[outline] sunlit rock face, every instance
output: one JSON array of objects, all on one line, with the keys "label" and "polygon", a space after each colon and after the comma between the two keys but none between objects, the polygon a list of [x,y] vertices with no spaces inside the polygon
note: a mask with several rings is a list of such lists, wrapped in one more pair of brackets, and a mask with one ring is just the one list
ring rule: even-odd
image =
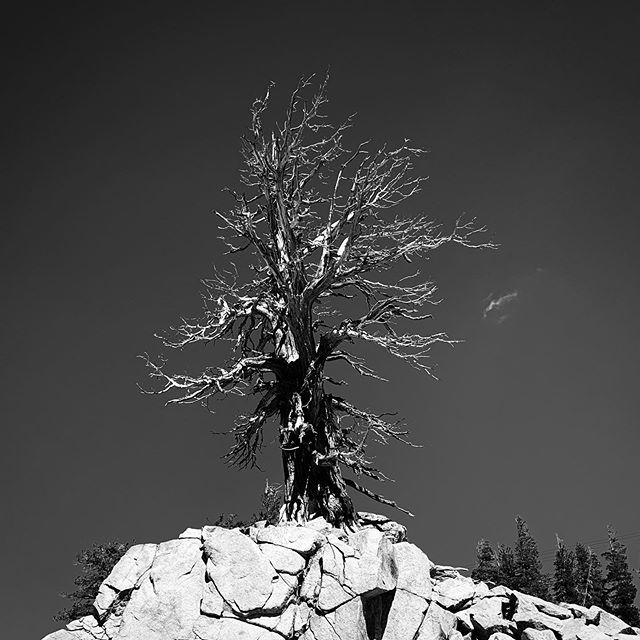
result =
[{"label": "sunlit rock face", "polygon": [[501,587],[492,587],[464,576],[455,568],[436,565],[416,546],[406,541],[406,530],[400,525],[375,514],[362,514],[362,529],[349,533],[333,528],[320,518],[303,526],[256,526],[243,529],[227,529],[211,526],[187,530],[176,539],[158,544],[138,545],[129,549],[103,583],[94,603],[94,614],[72,622],[66,628],[46,636],[45,640],[616,640],[632,640],[640,631],[598,608],[554,604]]}]

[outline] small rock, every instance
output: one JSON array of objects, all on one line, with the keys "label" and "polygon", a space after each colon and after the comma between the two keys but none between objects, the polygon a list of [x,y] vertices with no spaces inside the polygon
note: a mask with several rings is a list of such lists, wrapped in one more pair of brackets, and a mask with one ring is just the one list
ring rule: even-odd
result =
[{"label": "small rock", "polygon": [[431,568],[433,564],[425,554],[415,545],[408,542],[401,542],[393,546],[396,566],[398,575],[397,582],[397,588],[403,589],[427,600],[431,599],[432,593],[432,587],[430,573]]},{"label": "small rock", "polygon": [[383,515],[370,512],[366,512],[362,511],[357,513],[362,525],[381,525],[389,522],[392,520],[388,517]]},{"label": "small rock", "polygon": [[91,615],[87,615],[80,618],[69,623],[66,628],[69,631],[76,633],[76,638],[80,637],[84,639],[85,635],[92,640],[110,640],[103,627],[99,626],[98,622],[95,617]]},{"label": "small rock", "polygon": [[207,573],[222,597],[238,612],[245,613],[261,610],[273,592],[273,585],[278,579],[278,575],[269,561],[260,551],[258,546],[247,536],[236,530],[217,527],[205,527],[203,531],[204,551],[207,558]]},{"label": "small rock", "polygon": [[99,616],[103,618],[117,598],[120,592],[133,589],[139,582],[141,578],[151,567],[158,547],[156,544],[144,544],[133,546],[127,550],[101,585],[94,603]]},{"label": "small rock", "polygon": [[463,626],[467,631],[478,630],[487,635],[497,632],[507,633],[508,634],[516,629],[516,625],[511,621],[504,618],[502,614],[502,609],[505,599],[500,597],[491,597],[483,599],[469,607],[461,611],[456,612],[456,616]]},{"label": "small rock", "polygon": [[402,589],[396,589],[393,601],[390,608],[385,629],[382,640],[405,640],[415,638],[418,631],[423,621],[429,605],[427,601],[420,597]]},{"label": "small rock", "polygon": [[515,591],[515,595],[519,598],[523,597],[530,603],[534,605],[538,610],[547,615],[562,619],[569,619],[573,617],[572,612],[567,608],[550,602],[534,596]]},{"label": "small rock", "polygon": [[519,625],[530,627],[540,630],[550,629],[558,634],[561,633],[563,627],[566,622],[556,617],[545,614],[536,607],[535,602],[540,599],[515,591],[513,593],[517,600],[515,612],[512,619]]},{"label": "small rock", "polygon": [[632,635],[633,629],[626,623],[610,613],[596,606],[592,606],[590,609],[597,615],[597,623],[598,629],[609,635],[622,634],[628,634]]},{"label": "small rock", "polygon": [[269,543],[264,543],[259,546],[260,550],[271,563],[278,572],[295,575],[301,572],[305,567],[305,563],[304,559],[301,555],[294,551],[285,547],[280,546]]},{"label": "small rock", "polygon": [[489,640],[513,640],[513,636],[500,632],[495,632],[497,633],[494,633],[489,636]]},{"label": "small rock", "polygon": [[435,584],[433,588],[433,599],[444,607],[453,609],[461,607],[466,602],[472,599],[476,591],[476,585],[472,579],[459,575],[455,577],[447,578]]},{"label": "small rock", "polygon": [[307,522],[305,526],[316,531],[323,533],[333,530],[333,526],[327,522],[325,518],[321,516],[319,516]]},{"label": "small rock", "polygon": [[549,630],[540,630],[532,628],[525,628],[522,632],[521,640],[556,640],[556,636],[553,631]]},{"label": "small rock", "polygon": [[258,543],[269,543],[288,548],[306,556],[312,554],[322,543],[323,537],[319,532],[305,527],[287,526],[278,526],[252,530],[252,533]]},{"label": "small rock", "polygon": [[583,606],[571,603],[566,603],[562,602],[560,606],[571,611],[571,612],[575,618],[581,618],[586,619],[587,623],[592,624],[596,622],[598,618],[599,613],[592,608],[588,608]]},{"label": "small rock", "polygon": [[380,531],[393,543],[401,542],[406,540],[406,527],[384,516],[367,512],[359,512],[360,523],[365,527],[373,527]]},{"label": "small rock", "polygon": [[560,632],[561,640],[610,640],[608,636],[595,625],[587,625],[583,619],[572,619],[565,622]]},{"label": "small rock", "polygon": [[455,629],[457,620],[455,615],[443,608],[435,602],[431,602],[419,630],[416,640],[447,640]]},{"label": "small rock", "polygon": [[439,581],[443,580],[447,578],[453,578],[457,577],[460,573],[460,571],[469,571],[465,568],[461,567],[457,567],[446,565],[433,565],[431,569],[431,576],[435,581]]},{"label": "small rock", "polygon": [[351,591],[358,595],[369,597],[390,591],[396,588],[398,572],[395,561],[392,543],[383,533],[374,529],[365,529],[349,535],[350,545],[355,549],[359,557],[346,557],[344,564],[345,569],[345,583]]},{"label": "small rock", "polygon": [[542,612],[548,615],[561,619],[569,619],[573,617],[571,611],[565,608],[550,602],[542,600],[535,603],[537,608]]}]

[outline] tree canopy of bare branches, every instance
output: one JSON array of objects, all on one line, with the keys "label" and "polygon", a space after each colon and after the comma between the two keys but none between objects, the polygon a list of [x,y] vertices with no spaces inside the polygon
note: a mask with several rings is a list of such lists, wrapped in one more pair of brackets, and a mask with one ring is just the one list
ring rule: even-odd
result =
[{"label": "tree canopy of bare branches", "polygon": [[[169,396],[168,403],[208,405],[212,397],[222,394],[256,395],[258,399],[252,412],[239,417],[232,431],[233,443],[225,458],[241,468],[255,465],[269,421],[278,425],[284,472],[284,500],[282,520],[302,522],[319,514],[337,526],[356,526],[357,516],[347,490],[348,486],[384,504],[398,505],[361,485],[361,478],[386,479],[365,454],[370,439],[409,441],[400,422],[356,406],[341,395],[326,391],[327,384],[344,384],[328,375],[328,364],[340,360],[360,375],[380,378],[350,347],[359,341],[381,348],[422,372],[433,375],[429,357],[433,344],[454,342],[445,334],[406,330],[407,325],[425,320],[424,307],[435,302],[436,286],[415,268],[433,251],[450,242],[469,247],[491,247],[473,221],[460,220],[447,232],[427,216],[410,216],[398,211],[407,199],[419,192],[424,178],[414,175],[414,161],[425,152],[406,141],[394,149],[364,142],[349,150],[344,139],[352,124],[352,116],[339,125],[332,125],[321,112],[326,99],[326,79],[310,97],[311,78],[301,80],[291,97],[283,121],[267,133],[263,122],[270,92],[253,103],[249,133],[242,140],[243,166],[240,190],[229,190],[234,202],[229,211],[215,211],[229,254],[248,253],[251,259],[244,275],[233,264],[204,281],[204,307],[201,317],[183,320],[159,337],[166,348],[181,349],[192,344],[229,341],[232,356],[224,366],[207,368],[191,375],[168,371],[166,359],[143,356],[155,383],[150,392]],[[404,277],[397,276],[407,266]]]}]

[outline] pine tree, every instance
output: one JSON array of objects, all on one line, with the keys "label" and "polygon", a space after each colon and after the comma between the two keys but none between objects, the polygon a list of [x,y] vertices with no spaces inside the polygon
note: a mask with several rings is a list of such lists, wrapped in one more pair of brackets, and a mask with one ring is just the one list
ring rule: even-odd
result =
[{"label": "pine tree", "polygon": [[536,541],[531,535],[525,520],[518,515],[516,519],[517,537],[514,553],[516,576],[516,589],[522,592],[545,599],[549,599],[549,578],[543,574]]},{"label": "pine tree", "polygon": [[330,392],[329,384],[344,384],[332,368],[338,363],[354,374],[380,379],[353,344],[375,345],[420,371],[433,375],[430,348],[455,342],[444,333],[409,328],[409,324],[429,318],[421,310],[437,300],[435,285],[416,268],[402,273],[404,263],[427,261],[433,251],[446,244],[492,248],[493,243],[480,241],[482,228],[461,219],[446,233],[431,218],[389,211],[419,192],[425,178],[413,174],[414,163],[425,151],[408,145],[373,147],[364,142],[348,150],[345,137],[352,119],[334,126],[325,118],[326,80],[313,96],[310,79],[302,79],[291,97],[282,121],[266,127],[269,92],[254,102],[249,130],[242,140],[243,165],[239,190],[229,189],[231,208],[215,212],[228,253],[237,257],[203,281],[203,310],[198,318],[183,318],[158,337],[165,348],[180,350],[188,346],[228,343],[228,361],[197,366],[191,373],[173,369],[165,356],[143,356],[153,383],[148,393],[167,394],[168,403],[209,405],[215,396],[258,396],[252,412],[241,414],[230,431],[234,439],[224,459],[242,468],[255,468],[263,443],[278,443],[282,457],[284,501],[279,520],[301,524],[317,516],[348,530],[360,522],[347,486],[384,505],[400,507],[362,484],[362,479],[382,481],[387,477],[373,465],[365,449],[372,442],[386,443],[394,440],[410,444],[403,423],[385,414],[356,406],[346,398]]},{"label": "pine tree", "polygon": [[556,533],[557,548],[554,563],[554,571],[553,590],[555,598],[558,602],[576,603],[578,599],[576,584],[576,574],[574,553],[566,547],[563,540]]},{"label": "pine tree", "polygon": [[93,611],[93,603],[101,584],[127,550],[132,544],[116,541],[100,544],[94,544],[91,548],[81,551],[76,557],[76,563],[80,568],[80,574],[75,578],[74,583],[77,588],[74,592],[60,594],[71,601],[71,606],[63,609],[54,616],[55,621],[68,622],[86,615],[90,615]]},{"label": "pine tree", "polygon": [[637,592],[628,563],[626,546],[620,542],[614,529],[608,526],[609,549],[602,554],[607,561],[606,581],[605,582],[609,611],[632,626],[640,626],[640,611],[634,603]]},{"label": "pine tree", "polygon": [[497,565],[496,582],[509,588],[516,588],[517,586],[516,564],[513,550],[510,546],[499,544],[497,550]]},{"label": "pine tree", "polygon": [[594,605],[606,610],[607,606],[604,584],[604,580],[599,559],[590,547],[587,547],[581,543],[577,543],[575,547],[576,585],[578,599],[577,603],[587,607]]},{"label": "pine tree", "polygon": [[211,523],[211,525],[230,529],[250,526],[260,521],[266,521],[267,524],[277,524],[282,506],[282,501],[281,486],[276,484],[270,484],[267,478],[261,500],[259,510],[247,519],[240,519],[236,513],[222,513]]},{"label": "pine tree", "polygon": [[478,543],[476,548],[477,554],[476,565],[472,571],[471,576],[473,579],[483,581],[498,582],[497,578],[498,574],[498,563],[496,554],[489,542],[485,539],[481,539]]}]

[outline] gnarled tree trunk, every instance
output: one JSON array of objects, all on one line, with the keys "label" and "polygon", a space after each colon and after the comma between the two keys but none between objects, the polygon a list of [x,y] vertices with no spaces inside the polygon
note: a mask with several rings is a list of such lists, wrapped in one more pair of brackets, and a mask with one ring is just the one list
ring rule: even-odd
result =
[{"label": "gnarled tree trunk", "polygon": [[[301,94],[311,81],[303,78],[291,97],[283,123],[267,134],[262,126],[270,92],[253,104],[250,134],[243,139],[242,191],[229,190],[235,202],[230,211],[216,212],[229,253],[250,252],[249,264],[216,272],[205,282],[204,313],[200,318],[185,319],[161,339],[167,347],[180,349],[191,344],[226,340],[234,345],[230,361],[218,369],[208,366],[195,374],[166,372],[164,358],[143,357],[159,387],[149,392],[173,395],[169,402],[207,405],[215,394],[258,394],[261,398],[252,414],[240,416],[232,430],[235,442],[224,458],[241,467],[252,467],[262,446],[265,424],[279,417],[285,489],[282,519],[301,522],[319,514],[336,526],[350,527],[358,522],[346,485],[384,505],[401,507],[341,473],[341,469],[381,482],[386,477],[364,456],[368,438],[384,443],[391,439],[410,444],[402,424],[323,391],[325,364],[339,360],[359,375],[381,379],[363,360],[352,353],[348,345],[358,340],[376,346],[433,376],[428,352],[435,343],[454,344],[445,333],[424,334],[406,330],[403,323],[429,318],[420,311],[426,303],[436,303],[436,285],[416,272],[396,279],[375,274],[394,274],[398,265],[427,258],[432,251],[449,242],[468,247],[494,247],[492,243],[476,242],[476,235],[485,229],[461,218],[447,234],[428,216],[388,215],[387,210],[399,205],[419,191],[424,178],[412,175],[413,163],[424,151],[404,144],[394,149],[370,149],[364,142],[349,152],[343,144],[351,119],[333,127],[320,111],[326,100],[326,80],[309,100]],[[349,435],[334,412],[346,419],[354,435]]]},{"label": "gnarled tree trunk", "polygon": [[316,388],[314,393],[294,393],[287,414],[282,416],[280,432],[284,477],[284,501],[282,513],[282,521],[303,522],[320,515],[333,525],[351,528],[357,523],[357,516],[340,469],[336,450],[337,423],[330,405],[331,401],[321,388]]}]

